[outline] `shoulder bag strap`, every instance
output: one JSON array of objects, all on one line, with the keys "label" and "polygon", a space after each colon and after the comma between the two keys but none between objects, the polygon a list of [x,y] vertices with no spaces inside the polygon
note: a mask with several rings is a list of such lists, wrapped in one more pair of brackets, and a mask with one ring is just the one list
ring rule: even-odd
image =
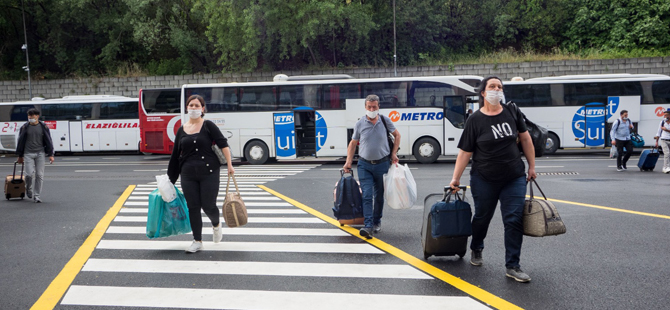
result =
[{"label": "shoulder bag strap", "polygon": [[[541,189],[534,178],[530,180],[533,182],[531,183],[535,184],[535,185],[538,189],[542,195],[545,201],[546,200],[547,200],[546,196]],[[532,184],[531,186],[531,199],[533,194],[532,191]]]},{"label": "shoulder bag strap", "polygon": [[382,122],[383,123],[387,133],[388,135],[389,131],[387,125],[384,119],[384,116],[380,114],[379,116]]},{"label": "shoulder bag strap", "polygon": [[229,174],[229,181],[231,176],[232,177],[235,187],[236,193],[240,194],[239,193],[239,188],[235,178],[234,174]]}]

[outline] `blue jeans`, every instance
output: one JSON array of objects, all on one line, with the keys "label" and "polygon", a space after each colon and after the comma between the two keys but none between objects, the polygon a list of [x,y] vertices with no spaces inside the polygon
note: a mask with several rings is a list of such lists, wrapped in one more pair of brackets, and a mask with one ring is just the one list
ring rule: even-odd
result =
[{"label": "blue jeans", "polygon": [[508,182],[495,183],[485,181],[478,173],[472,172],[470,182],[475,208],[475,212],[472,223],[473,236],[470,247],[473,250],[480,250],[484,248],[484,240],[487,234],[490,222],[495,212],[496,206],[499,200],[504,227],[505,259],[507,268],[512,268],[519,267],[520,255],[523,238],[523,224],[522,220],[526,189],[526,176],[517,178]]},{"label": "blue jeans", "polygon": [[383,175],[388,172],[390,165],[390,161],[387,161],[380,163],[374,165],[364,160],[359,160],[357,164],[357,168],[362,194],[362,203],[365,227],[370,227],[381,222],[384,200],[384,194]]}]

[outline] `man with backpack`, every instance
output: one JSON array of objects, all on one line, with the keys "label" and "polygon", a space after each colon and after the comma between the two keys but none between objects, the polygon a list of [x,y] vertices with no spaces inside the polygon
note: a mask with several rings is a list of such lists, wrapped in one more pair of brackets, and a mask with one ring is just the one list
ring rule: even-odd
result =
[{"label": "man with backpack", "polygon": [[[627,170],[626,163],[631,156],[633,151],[633,144],[630,137],[631,133],[630,130],[634,128],[632,122],[628,118],[628,111],[623,109],[620,113],[620,119],[617,119],[613,124],[610,134],[612,146],[616,146],[618,154],[617,157],[617,171],[621,172],[622,171]],[[624,147],[626,151],[624,155]]]},{"label": "man with backpack", "polygon": [[[390,165],[398,162],[397,152],[400,140],[400,134],[389,117],[379,114],[379,97],[375,95],[368,95],[365,102],[366,115],[355,124],[353,135],[347,151],[347,158],[343,168],[345,172],[350,172],[353,158],[357,144],[359,148],[359,158],[357,167],[362,193],[362,203],[365,227],[361,228],[360,235],[370,240],[373,234],[381,232],[381,222],[384,199],[383,175],[388,172]],[[395,137],[392,150],[387,139],[389,132]]]}]

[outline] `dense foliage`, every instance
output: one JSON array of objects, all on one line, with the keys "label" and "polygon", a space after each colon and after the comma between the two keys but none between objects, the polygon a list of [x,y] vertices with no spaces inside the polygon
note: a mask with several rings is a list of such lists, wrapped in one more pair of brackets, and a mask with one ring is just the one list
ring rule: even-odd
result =
[{"label": "dense foliage", "polygon": [[[20,49],[24,42],[22,7],[24,3],[31,72],[38,78],[69,76],[149,74],[153,75],[186,74],[200,72],[240,71],[362,66],[389,66],[393,64],[394,47],[393,0],[44,0],[0,0],[0,79],[24,78],[25,53]],[[399,66],[432,63],[451,63],[461,55],[481,55],[502,50],[543,53],[558,49],[576,54],[594,51],[610,51],[614,54],[635,54],[641,51],[656,51],[663,55],[670,54],[670,0],[395,0],[395,27],[397,42],[397,61]]]}]

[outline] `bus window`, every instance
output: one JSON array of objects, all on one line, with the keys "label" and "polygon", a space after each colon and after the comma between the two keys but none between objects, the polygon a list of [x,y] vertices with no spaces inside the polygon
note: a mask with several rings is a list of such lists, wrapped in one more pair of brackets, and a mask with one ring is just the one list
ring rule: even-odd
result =
[{"label": "bus window", "polygon": [[306,106],[307,107],[319,108],[319,104],[321,95],[319,89],[321,85],[290,85],[286,86],[281,86],[279,94],[279,103],[278,110],[289,110],[293,108]]},{"label": "bus window", "polygon": [[[96,105],[100,105],[99,119],[135,119],[139,118],[138,111],[136,107],[136,103],[132,102],[107,102],[105,103],[97,104],[93,104],[92,107],[93,111],[95,111]],[[96,119],[92,117],[91,119]]]},{"label": "bus window", "polygon": [[177,88],[173,89],[150,89],[142,90],[142,103],[144,110],[148,113],[178,113],[179,111],[180,102],[179,98],[181,93],[180,89]]},{"label": "bus window", "polygon": [[211,96],[210,100],[206,102],[206,106],[207,112],[214,112],[233,111],[237,110],[239,105],[238,102],[237,89],[229,87],[227,88],[221,87],[211,88]]},{"label": "bus window", "polygon": [[277,106],[276,101],[276,87],[264,87],[246,87],[240,88],[241,97],[239,106],[241,111],[275,111]]},{"label": "bus window", "polygon": [[360,90],[360,84],[330,84],[328,85],[323,85],[322,88],[323,94],[322,96],[323,100],[321,106],[322,109],[346,109],[346,99],[357,99],[361,97]]},{"label": "bus window", "polygon": [[670,81],[655,81],[652,85],[652,91],[653,99],[654,103],[665,104],[670,102]]},{"label": "bus window", "polygon": [[[6,112],[0,112],[0,121],[6,122],[7,121],[27,121],[27,111],[32,108],[36,108],[34,105],[16,105],[14,106],[5,106],[9,108]],[[38,105],[37,109],[39,109]]]},{"label": "bus window", "polygon": [[[72,103],[70,104],[47,104],[43,105],[42,110],[43,120],[86,120],[91,119],[92,104]],[[137,106],[135,106],[135,110],[137,110]]]},{"label": "bus window", "polygon": [[445,110],[445,115],[447,119],[451,122],[454,127],[459,128],[464,128],[465,120],[465,107],[462,96],[444,96],[443,98]]},{"label": "bus window", "polygon": [[453,96],[454,92],[450,85],[442,84],[444,83],[428,82],[411,82],[409,94],[408,106],[431,107],[429,106],[442,107],[443,101],[440,99],[446,96]]},{"label": "bus window", "polygon": [[382,83],[365,83],[363,96],[365,97],[371,94],[379,95],[380,100],[379,104],[380,108],[384,108],[407,107],[407,95],[408,91],[407,86],[407,82],[384,82]]}]

